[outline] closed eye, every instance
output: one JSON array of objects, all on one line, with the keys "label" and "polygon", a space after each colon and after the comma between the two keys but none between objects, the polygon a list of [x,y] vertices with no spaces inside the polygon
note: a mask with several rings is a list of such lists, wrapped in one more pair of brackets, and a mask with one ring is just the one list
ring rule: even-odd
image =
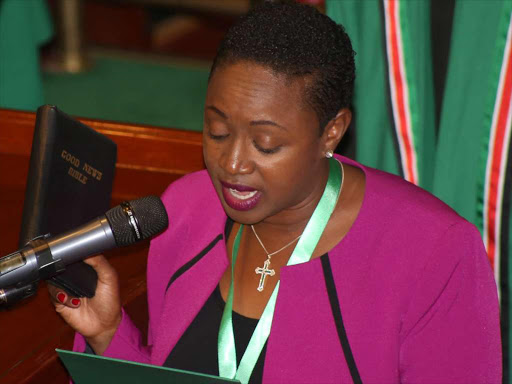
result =
[{"label": "closed eye", "polygon": [[208,132],[208,136],[212,139],[218,141],[219,141],[229,136],[228,134],[220,135],[215,135],[210,132]]},{"label": "closed eye", "polygon": [[277,146],[273,148],[264,148],[260,146],[254,141],[253,143],[256,149],[262,153],[267,154],[273,154],[279,151],[281,147],[281,145]]}]

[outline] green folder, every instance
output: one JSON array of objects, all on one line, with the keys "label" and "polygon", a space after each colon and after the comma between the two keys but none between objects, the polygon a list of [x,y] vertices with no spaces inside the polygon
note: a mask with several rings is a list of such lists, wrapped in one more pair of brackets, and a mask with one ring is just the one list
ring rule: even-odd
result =
[{"label": "green folder", "polygon": [[96,384],[101,383],[118,384],[138,384],[142,383],[161,384],[170,384],[174,383],[187,384],[201,384],[210,383],[214,384],[233,383],[240,383],[239,381],[198,373],[163,367],[144,364],[89,354],[80,353],[64,350],[56,349],[57,353],[67,369],[75,384]]}]

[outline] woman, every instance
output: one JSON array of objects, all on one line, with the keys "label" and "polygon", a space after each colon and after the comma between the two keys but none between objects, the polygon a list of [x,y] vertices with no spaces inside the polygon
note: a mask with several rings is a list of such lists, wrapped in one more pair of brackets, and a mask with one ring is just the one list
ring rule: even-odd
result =
[{"label": "woman", "polygon": [[148,261],[149,346],[141,345],[139,332],[121,309],[115,272],[101,256],[89,260],[100,275],[96,297],[74,302],[62,292],[53,291],[57,310],[77,332],[75,351],[91,348],[96,354],[230,377],[246,382],[426,382],[500,382],[501,360],[496,286],[477,230],[436,198],[399,178],[332,154],[351,122],[350,103],[354,78],[354,61],[350,40],[342,28],[309,6],[268,3],[246,15],[225,37],[211,70],[205,106],[203,144],[207,171],[191,174],[172,184],[162,196],[172,226],[151,243]]}]

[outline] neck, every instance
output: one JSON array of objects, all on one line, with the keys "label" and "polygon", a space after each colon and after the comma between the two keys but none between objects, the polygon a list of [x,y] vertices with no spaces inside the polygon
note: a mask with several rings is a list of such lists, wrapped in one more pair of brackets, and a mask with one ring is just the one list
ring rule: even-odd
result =
[{"label": "neck", "polygon": [[281,236],[291,237],[300,235],[308,223],[322,196],[327,182],[329,169],[327,168],[320,177],[313,190],[309,195],[299,203],[277,214],[267,218],[254,225],[259,234],[266,238],[270,233],[273,236]]}]

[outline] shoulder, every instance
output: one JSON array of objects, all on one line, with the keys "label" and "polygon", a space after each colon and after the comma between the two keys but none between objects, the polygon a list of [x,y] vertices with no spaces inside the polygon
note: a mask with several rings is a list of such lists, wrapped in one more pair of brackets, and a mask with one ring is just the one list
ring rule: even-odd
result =
[{"label": "shoulder", "polygon": [[205,193],[211,192],[215,193],[211,180],[206,170],[202,170],[196,172],[190,173],[171,183],[162,195],[162,199],[164,202],[171,199],[179,199],[184,201],[192,199],[200,199],[205,197]]},{"label": "shoulder", "polygon": [[425,235],[437,233],[442,235],[446,229],[454,225],[460,225],[465,228],[473,226],[445,203],[429,192],[405,180],[401,177],[347,160],[351,164],[359,167],[364,171],[366,178],[366,185],[363,205],[365,213],[384,221],[379,222],[374,219],[374,224],[380,226],[384,223],[389,223],[388,229],[405,230],[403,231],[413,230],[422,231]]},{"label": "shoulder", "polygon": [[[448,271],[463,259],[476,257],[488,264],[480,234],[477,228],[458,214],[446,204],[430,193],[397,176],[365,166],[344,158],[341,161],[360,167],[366,175],[366,183],[364,200],[357,219],[344,240],[345,245],[353,245],[354,252],[368,254],[373,266],[385,269],[390,273],[399,271],[410,277],[421,273],[427,263],[434,263],[440,268],[444,268]],[[341,252],[342,247],[338,247],[337,251]]]},{"label": "shoulder", "polygon": [[387,223],[387,232],[394,237],[427,248],[434,247],[441,243],[453,242],[458,243],[463,239],[470,238],[481,243],[480,233],[474,225],[462,217],[448,205],[427,191],[397,176],[371,168],[366,168],[367,180],[367,191],[370,203],[373,207],[374,214],[380,216],[384,223]]},{"label": "shoulder", "polygon": [[184,176],[170,184],[166,190],[162,195],[162,201],[168,212],[171,221],[176,225],[176,220],[183,219],[188,221],[199,219],[203,216],[215,217],[223,214],[223,210],[216,192],[209,176],[206,170],[191,173]]},{"label": "shoulder", "polygon": [[199,247],[209,242],[223,232],[226,216],[210,178],[205,170],[189,174],[170,184],[161,197],[169,218],[169,228],[151,242],[150,256],[154,257],[161,254],[167,254],[170,244],[176,252],[183,246],[193,243]]}]

